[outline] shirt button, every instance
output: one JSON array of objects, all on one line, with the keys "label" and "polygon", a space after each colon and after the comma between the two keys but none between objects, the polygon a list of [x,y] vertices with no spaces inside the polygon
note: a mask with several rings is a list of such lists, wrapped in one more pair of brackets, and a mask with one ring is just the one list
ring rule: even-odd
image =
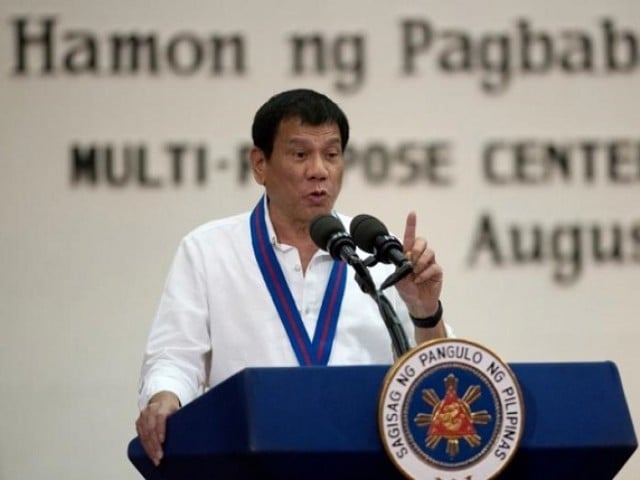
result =
[{"label": "shirt button", "polygon": [[296,265],[295,264],[294,269],[296,272],[300,272],[301,271],[301,267],[300,265]]}]

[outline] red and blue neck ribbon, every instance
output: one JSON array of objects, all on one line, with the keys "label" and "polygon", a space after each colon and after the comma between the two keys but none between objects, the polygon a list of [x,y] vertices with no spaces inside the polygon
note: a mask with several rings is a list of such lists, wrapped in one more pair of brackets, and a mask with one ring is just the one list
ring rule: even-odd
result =
[{"label": "red and blue neck ribbon", "polygon": [[317,321],[313,341],[309,338],[298,309],[281,268],[270,240],[266,224],[265,201],[261,199],[252,212],[250,220],[253,250],[265,283],[290,341],[292,347],[301,366],[322,366],[327,365],[332,348],[346,284],[346,264],[341,261],[334,261]]}]

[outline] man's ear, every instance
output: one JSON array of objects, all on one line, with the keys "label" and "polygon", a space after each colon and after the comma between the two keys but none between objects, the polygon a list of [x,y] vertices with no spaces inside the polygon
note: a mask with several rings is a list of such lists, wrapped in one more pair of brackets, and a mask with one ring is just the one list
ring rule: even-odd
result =
[{"label": "man's ear", "polygon": [[259,148],[254,146],[250,152],[250,158],[252,169],[253,176],[256,182],[261,185],[265,185],[265,178],[266,158],[264,152]]}]

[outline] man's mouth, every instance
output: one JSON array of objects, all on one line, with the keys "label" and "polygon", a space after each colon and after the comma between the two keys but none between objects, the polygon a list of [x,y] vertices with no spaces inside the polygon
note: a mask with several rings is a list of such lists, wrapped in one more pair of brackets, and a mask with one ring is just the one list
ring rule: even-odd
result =
[{"label": "man's mouth", "polygon": [[319,203],[323,202],[328,198],[328,194],[327,190],[321,189],[308,193],[307,197],[314,203]]},{"label": "man's mouth", "polygon": [[319,198],[324,197],[328,195],[327,190],[323,189],[317,189],[313,191],[309,194],[309,195],[315,198]]}]

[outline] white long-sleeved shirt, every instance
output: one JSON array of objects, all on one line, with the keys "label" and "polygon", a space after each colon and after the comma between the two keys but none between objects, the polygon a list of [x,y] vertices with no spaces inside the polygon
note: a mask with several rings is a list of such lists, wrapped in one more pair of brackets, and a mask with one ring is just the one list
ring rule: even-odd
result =
[{"label": "white long-sleeved shirt", "polygon": [[[267,289],[254,254],[251,241],[250,212],[210,222],[197,228],[182,239],[172,264],[149,336],[142,366],[139,394],[139,407],[143,408],[154,394],[163,390],[173,391],[183,405],[191,401],[207,388],[212,387],[244,368],[264,366],[297,366],[298,362],[284,327]],[[392,364],[393,355],[390,337],[374,301],[360,290],[352,271],[348,271],[343,301],[328,365]],[[323,251],[316,252],[303,275],[298,250],[294,247],[278,243],[267,212],[266,223],[270,240],[289,286],[308,335],[312,339],[333,262],[329,254]],[[395,289],[384,290],[412,342],[413,329],[406,309]],[[388,265],[378,265],[370,270],[378,287],[394,268]],[[338,215],[343,224],[349,226],[350,218]]]}]

